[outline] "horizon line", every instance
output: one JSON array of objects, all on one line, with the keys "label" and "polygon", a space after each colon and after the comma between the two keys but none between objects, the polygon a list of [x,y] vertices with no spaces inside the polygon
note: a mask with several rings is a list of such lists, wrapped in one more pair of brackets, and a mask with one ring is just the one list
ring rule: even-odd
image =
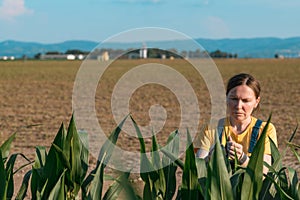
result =
[{"label": "horizon line", "polygon": [[[256,37],[244,37],[230,38],[226,37],[222,38],[206,38],[204,37],[190,38],[194,40],[200,40],[198,39],[205,40],[216,40],[214,41],[223,40],[242,40],[261,39],[276,39],[285,40],[289,39],[300,38],[300,36],[283,37],[269,36],[260,36]],[[86,42],[101,43],[102,41],[91,40],[87,39],[73,39],[65,40],[58,42],[49,42],[31,41],[22,40],[10,39],[6,39],[1,41],[0,42],[0,43],[12,41],[13,42],[31,43],[46,44],[56,44],[68,42]],[[171,39],[169,40],[150,40],[146,42],[153,42],[172,41],[179,41],[183,39]],[[107,42],[110,43],[132,43],[143,42],[141,41],[131,41],[125,42],[118,41],[114,42]]]}]

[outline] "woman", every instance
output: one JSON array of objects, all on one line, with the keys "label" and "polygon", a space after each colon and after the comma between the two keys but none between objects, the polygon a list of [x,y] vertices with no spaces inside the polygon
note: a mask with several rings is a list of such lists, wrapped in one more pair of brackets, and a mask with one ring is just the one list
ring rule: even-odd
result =
[{"label": "woman", "polygon": [[[235,153],[238,159],[238,162],[241,166],[246,167],[249,161],[253,148],[261,133],[266,123],[252,116],[253,111],[258,109],[260,101],[260,84],[254,77],[248,74],[242,73],[232,77],[228,83],[226,92],[227,110],[228,115],[225,119],[221,119],[218,124],[217,129],[206,128],[203,134],[200,134],[198,138],[195,141],[195,147],[198,148],[197,152],[197,156],[201,158],[208,158],[211,151],[214,145],[215,135],[217,135],[224,147],[226,143],[226,149],[229,159],[235,159]],[[270,123],[268,127],[267,134],[265,141],[264,161],[271,165],[271,152],[269,136],[277,146],[277,140],[276,131],[274,125]],[[268,169],[264,166],[264,173],[267,173]]]}]

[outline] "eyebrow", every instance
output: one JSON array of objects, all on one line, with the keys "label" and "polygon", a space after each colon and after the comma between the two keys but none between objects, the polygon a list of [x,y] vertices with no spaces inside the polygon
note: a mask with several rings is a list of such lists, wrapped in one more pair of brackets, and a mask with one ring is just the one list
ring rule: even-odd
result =
[{"label": "eyebrow", "polygon": [[230,95],[227,97],[232,98],[238,98],[244,100],[248,100],[252,98],[250,97],[240,98],[236,95]]}]

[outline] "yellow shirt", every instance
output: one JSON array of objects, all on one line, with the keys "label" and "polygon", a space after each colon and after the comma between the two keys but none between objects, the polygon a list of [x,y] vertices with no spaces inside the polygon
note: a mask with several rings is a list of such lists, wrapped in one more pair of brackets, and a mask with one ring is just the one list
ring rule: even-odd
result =
[{"label": "yellow shirt", "polygon": [[[222,132],[222,143],[225,147],[226,142],[226,138],[230,135],[235,142],[243,145],[243,151],[249,156],[252,154],[248,152],[248,149],[250,145],[250,143],[252,132],[253,127],[254,127],[257,120],[255,117],[251,117],[251,122],[249,125],[242,133],[238,134],[233,133],[232,128],[230,124],[229,118],[223,119],[221,119],[218,125],[217,129]],[[194,142],[194,147],[209,151],[212,149],[215,143],[215,135],[219,135],[217,130],[212,128],[208,126],[207,126],[203,133],[198,134],[195,139]],[[277,147],[277,141],[276,130],[273,124],[271,122],[268,127],[267,133],[265,141],[265,147],[264,154],[272,155],[271,154],[270,142],[269,137],[273,140]],[[260,128],[257,140],[258,141],[263,129],[267,122],[263,122]]]}]

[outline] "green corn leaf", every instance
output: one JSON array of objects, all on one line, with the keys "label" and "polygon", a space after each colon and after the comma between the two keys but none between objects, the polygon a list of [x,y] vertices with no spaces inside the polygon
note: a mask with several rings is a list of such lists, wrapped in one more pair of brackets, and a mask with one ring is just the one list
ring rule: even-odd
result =
[{"label": "green corn leaf", "polygon": [[15,139],[16,135],[16,133],[15,133],[11,135],[0,147],[2,154],[2,158],[6,158],[8,157],[11,146],[12,141]]},{"label": "green corn leaf", "polygon": [[130,116],[131,119],[135,128],[140,144],[140,175],[142,179],[145,183],[143,193],[143,199],[146,200],[156,198],[156,196],[157,192],[155,187],[154,186],[154,182],[156,182],[159,178],[159,174],[155,169],[155,168],[151,162],[148,158],[146,154],[146,149],[144,140],[141,132],[137,124],[134,119]]},{"label": "green corn leaf", "polygon": [[293,200],[293,198],[287,194],[277,182],[275,182],[273,178],[267,175],[265,177],[271,181],[274,185],[277,191],[279,192],[281,200],[282,199]]},{"label": "green corn leaf", "polygon": [[300,145],[290,142],[286,143],[288,144],[288,146],[299,149],[300,147]]},{"label": "green corn leaf", "polygon": [[65,185],[65,176],[66,168],[63,173],[61,175],[53,188],[50,193],[48,198],[46,199],[64,200],[68,198],[66,198],[67,194],[66,196]]},{"label": "green corn leaf", "polygon": [[294,199],[298,199],[299,198],[298,195],[298,191],[299,181],[296,170],[290,167],[286,168],[288,169],[288,177],[290,188],[289,193]]},{"label": "green corn leaf", "polygon": [[[14,191],[14,174],[15,174],[23,168],[27,166],[32,163],[26,158],[26,156],[20,153],[15,153],[10,156],[6,164],[6,180],[8,181],[7,190],[7,198],[10,199],[13,197]],[[16,160],[18,156],[20,156],[24,158],[29,162],[25,164],[24,164],[14,171],[15,165]]]},{"label": "green corn leaf", "polygon": [[207,167],[205,159],[197,157],[196,156],[195,160],[197,168],[198,179],[205,178],[206,180],[207,174]]},{"label": "green corn leaf", "polygon": [[[272,178],[277,179],[276,176],[277,171],[279,171],[282,167],[282,158],[280,153],[278,149],[273,140],[269,137],[271,150],[272,158],[273,161],[272,166],[269,166],[268,163],[264,163],[265,166],[268,167],[269,172],[269,176],[274,177]],[[270,196],[268,195],[274,196],[276,192],[276,190],[273,185],[272,187],[272,182],[268,179],[264,179],[260,195],[260,199],[266,199]]]},{"label": "green corn leaf", "polygon": [[177,156],[167,150],[163,148],[162,147],[161,152],[172,160],[173,160],[175,164],[183,170],[184,168],[184,164],[180,159],[179,160]]},{"label": "green corn leaf", "polygon": [[200,197],[198,198],[203,199],[204,199],[205,195],[206,188],[207,172],[207,168],[205,160],[201,158],[196,157],[195,159],[196,163],[198,177],[198,181],[200,185]]},{"label": "green corn leaf", "polygon": [[298,124],[297,123],[296,127],[290,137],[288,141],[288,142],[292,142],[292,141],[294,138],[298,128]]},{"label": "green corn leaf", "polygon": [[20,188],[17,194],[16,199],[17,200],[23,200],[25,197],[26,196],[29,185],[29,181],[32,173],[32,170],[28,170],[30,171],[27,171],[23,178],[23,180]]},{"label": "green corn leaf", "polygon": [[[106,192],[103,198],[103,200],[106,199],[121,199],[138,200],[142,200],[142,198],[136,195],[134,189],[128,180],[128,178],[130,174],[130,172],[123,172],[125,173],[121,173],[121,174],[119,177],[115,178],[106,174],[104,175],[104,179],[114,181],[113,183]],[[123,191],[121,194],[123,195],[119,195],[121,191]]]},{"label": "green corn leaf", "polygon": [[[105,142],[101,148],[100,151],[98,158],[98,160],[102,160],[102,163],[107,164],[110,159],[117,141],[118,138],[122,128],[128,116],[126,116],[112,132],[109,137]],[[104,158],[104,159],[101,158],[105,157]]]},{"label": "green corn leaf", "polygon": [[7,183],[7,179],[6,181],[7,177],[6,172],[3,159],[2,155],[2,151],[0,148],[0,187],[1,185],[0,190],[0,200],[6,200],[7,190],[8,185]]},{"label": "green corn leaf", "polygon": [[286,191],[289,189],[289,182],[288,177],[286,171],[286,167],[282,168],[277,174],[278,178],[277,184],[278,183],[283,190]]},{"label": "green corn leaf", "polygon": [[167,140],[167,145],[169,145],[165,148],[174,154],[178,156],[179,154],[179,145],[180,141],[179,134],[178,130],[176,130],[172,132],[169,136]]},{"label": "green corn leaf", "polygon": [[[35,164],[40,165],[40,170],[34,171],[33,172],[32,176],[35,180],[36,176],[36,172],[37,172],[41,171],[39,176],[41,177],[36,180],[35,181],[34,186],[39,192],[41,189],[42,186],[43,188],[43,193],[40,194],[43,196],[49,196],[50,193],[53,187],[54,187],[61,176],[61,175],[65,169],[65,167],[61,161],[57,152],[57,148],[55,147],[59,147],[60,149],[64,149],[66,145],[70,142],[65,139],[66,137],[66,133],[64,127],[64,125],[62,124],[54,140],[46,157],[45,163],[46,164],[42,165],[43,160],[41,163],[38,153],[38,159],[40,163],[35,162]],[[42,154],[42,159],[44,159],[45,154],[43,149],[41,156]],[[69,158],[69,154],[64,151],[65,157]],[[45,183],[47,179],[47,184],[45,184]]]},{"label": "green corn leaf", "polygon": [[160,154],[159,156],[158,147],[157,141],[155,135],[156,134],[153,134],[152,139],[151,157],[151,160],[152,164],[156,170],[159,169],[161,169],[162,166],[161,165]]},{"label": "green corn leaf", "polygon": [[182,178],[182,182],[181,191],[182,199],[198,199],[199,197],[199,192],[200,186],[198,180],[197,169],[195,159],[194,148],[193,146],[191,137],[188,130],[187,131],[187,148],[185,156],[185,160]]},{"label": "green corn leaf", "polygon": [[38,200],[43,199],[47,199],[45,198],[49,196],[50,195],[45,195],[45,193],[48,183],[48,178],[45,182],[45,183],[41,188],[41,190],[38,190],[37,193],[37,198]]},{"label": "green corn leaf", "polygon": [[36,149],[35,161],[34,162],[33,167],[37,169],[40,168],[44,167],[44,166],[46,162],[47,153],[46,152],[46,148],[41,146],[37,146]]},{"label": "green corn leaf", "polygon": [[234,174],[230,177],[230,180],[232,187],[234,199],[239,199],[241,196],[241,192],[242,188],[243,178],[245,171],[245,169],[244,168],[240,168],[236,170]]},{"label": "green corn leaf", "polygon": [[45,147],[37,146],[36,149],[35,160],[33,165],[32,166],[32,172],[30,186],[31,189],[32,199],[37,199],[37,195],[39,190],[42,184],[43,186],[46,180],[42,178],[43,174],[42,173],[43,166],[45,165],[47,155],[46,153],[46,149]]},{"label": "green corn leaf", "polygon": [[[141,132],[137,124],[134,119],[130,116],[131,119],[135,128],[140,144],[141,162],[140,167],[142,172],[149,172],[154,171],[154,169],[150,161],[147,157],[146,152],[146,148],[144,140]],[[148,178],[148,174],[146,173],[141,173],[141,178],[146,182]]]},{"label": "green corn leaf", "polygon": [[94,171],[91,172],[89,176],[85,180],[83,184],[83,189],[82,196],[83,194],[83,199],[88,199],[95,200],[102,199],[103,181],[104,171],[105,165],[99,163],[103,163],[103,161],[105,157],[102,157],[103,160],[100,161]]},{"label": "green corn leaf", "polygon": [[140,152],[144,154],[146,153],[146,149],[144,140],[141,132],[137,124],[133,118],[132,117],[131,115],[130,117],[131,119],[135,128],[138,138],[139,138],[140,146],[141,150],[140,148]]},{"label": "green corn leaf", "polygon": [[70,187],[74,187],[72,189],[76,195],[80,188],[81,178],[83,173],[84,175],[84,169],[87,169],[81,165],[81,158],[80,158],[82,146],[80,141],[79,138],[75,123],[74,116],[72,116],[69,125],[67,133],[67,142],[68,142],[70,146],[69,153],[69,160],[71,167],[70,174],[66,177],[69,178],[70,176],[70,180],[71,184]]},{"label": "green corn leaf", "polygon": [[25,167],[34,163],[34,161],[30,161],[24,154],[20,153],[18,153],[18,155],[25,159],[25,160],[28,162],[24,164],[19,167],[20,168],[15,169],[14,174],[16,174],[17,173]]},{"label": "green corn leaf", "polygon": [[53,147],[57,154],[57,157],[61,162],[63,166],[63,168],[67,168],[67,169],[71,170],[71,165],[69,161],[69,157],[68,159],[61,148],[60,150],[60,147],[55,144],[53,144]]},{"label": "green corn leaf", "polygon": [[269,124],[271,119],[271,114],[262,132],[260,137],[257,142],[255,146],[252,154],[247,167],[242,188],[242,200],[258,199],[260,191],[261,191],[263,180],[263,161],[265,145],[265,140]]},{"label": "green corn leaf", "polygon": [[[267,178],[263,181],[263,185],[261,190],[260,199],[264,199],[272,197],[274,199],[277,194],[277,190],[272,182],[276,182],[283,190],[288,190],[288,178],[286,177],[285,168],[282,167],[282,159],[286,154],[288,147],[292,147],[290,145],[295,136],[295,135],[297,131],[298,125],[297,126],[292,133],[286,148],[284,149],[282,153],[280,153],[277,147],[273,141],[269,138],[270,140],[271,149],[273,162],[272,166],[270,166],[266,163],[263,163],[268,167],[269,171],[269,178]],[[274,178],[271,181],[270,177]]]},{"label": "green corn leaf", "polygon": [[282,168],[282,157],[278,149],[273,140],[269,137],[270,144],[271,148],[272,160],[273,160],[272,167],[276,170]]},{"label": "green corn leaf", "polygon": [[216,142],[208,167],[208,182],[207,180],[209,190],[207,196],[205,196],[209,199],[233,199],[233,193],[229,175],[226,165],[225,160],[225,156],[221,147],[220,141],[219,141],[218,137],[215,137],[215,144]]},{"label": "green corn leaf", "polygon": [[6,174],[8,183],[7,192],[7,198],[10,199],[12,198],[14,191],[14,179],[13,175],[14,173],[13,171],[16,159],[17,159],[18,154],[12,154],[9,158],[6,164]]},{"label": "green corn leaf", "polygon": [[83,181],[86,175],[88,169],[89,163],[89,143],[88,145],[89,138],[87,133],[85,132],[80,132],[82,131],[78,132],[79,139],[81,142],[81,150],[80,157],[82,169],[81,172],[80,183],[82,184]]},{"label": "green corn leaf", "polygon": [[297,125],[290,137],[288,141],[287,146],[283,151],[282,153],[279,152],[277,147],[273,141],[269,138],[271,142],[270,145],[271,145],[271,149],[273,161],[274,161],[272,165],[274,167],[272,168],[278,169],[278,170],[282,168],[282,158],[285,157],[287,150],[289,146],[289,142],[290,144],[294,138],[298,128],[298,123]]},{"label": "green corn leaf", "polygon": [[59,148],[64,149],[64,147],[66,143],[67,132],[66,132],[64,124],[62,123],[53,141],[53,144],[57,145]]},{"label": "green corn leaf", "polygon": [[126,120],[128,116],[126,116],[114,130],[111,134],[108,139],[103,145],[100,150],[99,156],[98,157],[98,161],[95,169],[90,172],[90,173],[83,182],[81,187],[82,189],[82,199],[90,199],[97,200],[102,198],[103,181],[104,175],[104,169],[110,158],[112,154],[119,135],[121,131],[121,129]]},{"label": "green corn leaf", "polygon": [[103,198],[103,200],[117,200],[119,196],[121,191],[122,191],[124,187],[123,184],[126,184],[127,180],[128,182],[128,178],[130,174],[131,173],[126,172],[124,173],[123,173],[117,178],[115,180],[112,185],[110,185],[108,189],[104,195]]},{"label": "green corn leaf", "polygon": [[164,171],[162,167],[162,162],[160,158],[158,146],[159,146],[156,139],[155,135],[153,132],[152,141],[152,147],[151,152],[152,164],[156,171],[158,175],[158,179],[157,180],[153,180],[154,184],[154,187],[153,187],[157,198],[163,198],[165,197],[166,189],[166,181]]},{"label": "green corn leaf", "polygon": [[[176,191],[176,176],[177,166],[170,158],[163,154],[162,161],[164,168],[163,167],[164,175],[165,179],[166,189],[165,199],[172,199]],[[165,149],[170,152],[175,156],[178,157],[179,153],[179,140],[178,129],[170,134],[167,141],[167,147],[166,145]]]},{"label": "green corn leaf", "polygon": [[78,132],[76,126],[75,122],[74,115],[72,115],[66,136],[65,135],[63,126],[60,130],[60,136],[56,142],[63,148],[58,148],[55,143],[53,146],[58,153],[59,151],[58,156],[65,167],[66,167],[70,170],[66,172],[66,177],[68,181],[66,181],[68,184],[68,188],[71,189],[74,195],[78,193],[86,175],[88,168],[88,153],[89,155],[88,146],[88,135],[84,132]]},{"label": "green corn leaf", "polygon": [[291,143],[288,143],[288,145],[295,156],[297,159],[299,163],[300,161],[300,156],[295,149],[296,148],[300,148],[300,147],[297,147],[299,146]]}]

